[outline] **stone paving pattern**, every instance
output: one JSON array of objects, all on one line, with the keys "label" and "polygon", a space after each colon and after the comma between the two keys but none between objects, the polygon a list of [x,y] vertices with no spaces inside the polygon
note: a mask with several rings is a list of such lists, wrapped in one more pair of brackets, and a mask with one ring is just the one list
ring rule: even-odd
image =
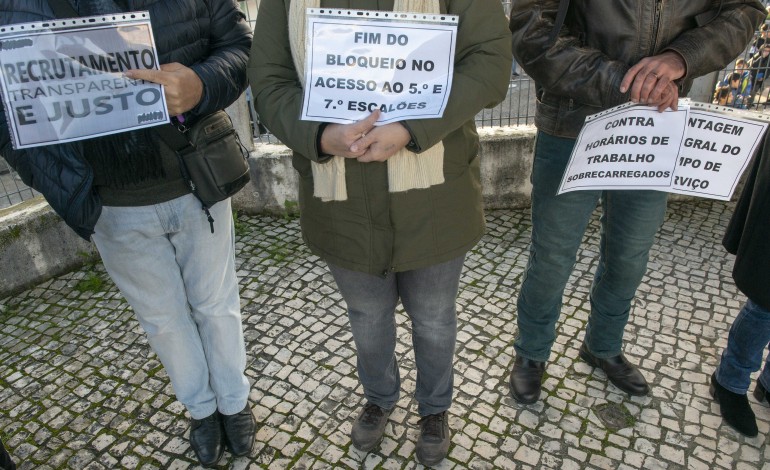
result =
[{"label": "stone paving pattern", "polygon": [[[533,406],[518,406],[510,397],[507,383],[516,328],[515,299],[526,262],[530,226],[529,209],[488,212],[488,233],[467,258],[458,301],[459,316],[454,403],[451,412],[452,444],[449,455],[437,468],[677,469],[770,468],[770,412],[751,399],[759,421],[760,436],[749,440],[722,424],[717,407],[708,395],[708,379],[726,342],[728,327],[744,300],[730,279],[732,259],[719,244],[733,206],[728,203],[702,200],[671,203],[626,330],[626,353],[652,384],[651,396],[630,398],[605,380],[605,375],[580,361],[577,354],[589,310],[588,291],[596,263],[599,232],[598,219],[591,222],[566,294],[558,336],[547,371],[542,400]],[[56,278],[14,297],[0,299],[0,434],[22,469],[193,468],[196,460],[187,440],[188,422],[183,406],[176,401],[166,375],[128,307],[99,263]],[[303,245],[297,219],[240,216],[236,224],[238,262],[253,411],[260,423],[255,449],[249,457],[221,459],[222,468],[316,469],[327,468],[421,468],[414,456],[418,419],[413,395],[415,375],[408,319],[401,309],[396,315],[400,326],[398,352],[403,380],[402,397],[377,450],[367,454],[352,448],[348,435],[362,400],[355,369],[355,354],[343,302],[325,265]]]}]

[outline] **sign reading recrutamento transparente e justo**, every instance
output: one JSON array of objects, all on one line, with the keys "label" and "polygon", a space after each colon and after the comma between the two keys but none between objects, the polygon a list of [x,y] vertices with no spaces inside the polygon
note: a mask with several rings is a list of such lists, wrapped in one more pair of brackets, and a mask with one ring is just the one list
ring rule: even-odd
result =
[{"label": "sign reading recrutamento transparente e justo", "polygon": [[3,104],[14,148],[18,149],[79,140],[162,124],[169,122],[165,99],[161,85],[124,77],[123,72],[130,69],[159,69],[148,12],[135,12],[113,15],[11,25],[0,28],[0,66]]}]

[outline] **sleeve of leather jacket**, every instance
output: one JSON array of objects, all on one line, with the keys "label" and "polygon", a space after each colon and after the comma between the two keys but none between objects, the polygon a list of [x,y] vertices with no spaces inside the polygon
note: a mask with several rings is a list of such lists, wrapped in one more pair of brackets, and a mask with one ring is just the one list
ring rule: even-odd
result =
[{"label": "sleeve of leather jacket", "polygon": [[320,155],[317,146],[317,136],[322,122],[300,120],[303,96],[300,79],[297,75],[290,48],[287,13],[288,5],[282,0],[262,0],[260,4],[255,27],[255,38],[251,49],[248,74],[257,112],[270,131],[282,142],[299,154],[313,161],[325,160]]},{"label": "sleeve of leather jacket", "polygon": [[[536,81],[546,89],[560,95],[573,97],[582,103],[598,107],[609,107],[626,101],[629,97],[619,92],[620,83],[629,66],[620,61],[611,59],[598,50],[583,46],[567,25],[563,26],[557,39],[553,44],[548,44],[549,35],[553,28],[559,0],[517,0],[513,4],[509,26],[514,36],[514,55]],[[696,27],[682,34],[662,50],[675,50],[682,55],[687,65],[686,78],[693,78],[721,68],[740,53],[751,38],[754,30],[766,13],[758,2],[753,0],[724,0],[720,9],[705,13],[702,26]]]},{"label": "sleeve of leather jacket", "polygon": [[500,0],[455,0],[447,2],[449,14],[459,15],[459,21],[452,88],[443,117],[438,119],[408,120],[404,122],[412,137],[413,145],[407,148],[418,153],[435,145],[447,135],[468,121],[474,119],[475,115],[484,108],[492,108],[505,98],[509,83],[512,63],[511,36],[505,25],[505,17]]},{"label": "sleeve of leather jacket", "polygon": [[204,60],[191,66],[201,79],[204,86],[203,96],[198,104],[192,111],[195,115],[206,115],[225,108],[234,102],[245,89],[247,85],[246,68],[252,36],[251,30],[243,15],[233,0],[214,0],[210,2],[211,14],[209,41],[210,53]]},{"label": "sleeve of leather jacket", "polygon": [[[554,27],[559,0],[518,0],[513,2],[510,16],[509,27],[513,35],[513,52],[516,59],[539,85],[559,95],[573,97],[583,104],[599,107],[608,107],[627,101],[627,97],[620,93],[619,89],[622,78],[629,67],[619,61],[611,59],[598,50],[581,46],[579,39],[570,32],[567,25],[563,26],[555,42],[549,45],[549,36]],[[574,78],[581,77],[580,81]]]},{"label": "sleeve of leather jacket", "polygon": [[759,2],[754,0],[723,1],[721,7],[714,12],[705,12],[704,24],[683,33],[667,46],[665,50],[673,50],[679,53],[685,60],[687,67],[686,78],[695,78],[722,68],[740,54],[753,37],[755,30],[760,26],[767,16],[767,12]]}]

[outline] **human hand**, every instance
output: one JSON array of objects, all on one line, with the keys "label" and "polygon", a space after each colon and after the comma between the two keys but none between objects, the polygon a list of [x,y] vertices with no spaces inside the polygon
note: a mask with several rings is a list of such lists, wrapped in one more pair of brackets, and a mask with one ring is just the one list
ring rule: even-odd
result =
[{"label": "human hand", "polygon": [[670,108],[675,112],[678,108],[678,100],[679,98],[678,93],[679,89],[677,85],[673,82],[669,82],[667,87],[661,95],[660,101],[656,102],[649,102],[648,105],[657,107],[659,112],[665,111],[665,109]]},{"label": "human hand", "polygon": [[196,106],[200,101],[203,95],[203,84],[199,76],[191,68],[175,62],[161,65],[160,70],[148,69],[138,69],[125,71],[124,75],[129,78],[143,80],[163,85],[169,114],[174,116],[180,115]]},{"label": "human hand", "polygon": [[686,65],[684,59],[677,53],[673,51],[667,51],[658,55],[644,58],[629,69],[622,80],[619,92],[624,93],[630,89],[630,95],[631,101],[658,107],[661,112],[669,107],[675,110],[678,97],[678,88],[673,81],[683,77],[686,72]]},{"label": "human hand", "polygon": [[321,136],[320,143],[320,151],[325,154],[340,156],[348,158],[357,158],[362,155],[368,148],[368,146],[359,145],[355,150],[352,149],[353,143],[361,139],[374,128],[374,124],[378,119],[380,115],[380,110],[376,110],[366,118],[350,124],[330,124],[326,126]]},{"label": "human hand", "polygon": [[365,152],[357,158],[359,162],[366,162],[385,161],[407,145],[411,138],[408,130],[402,125],[396,122],[376,127],[352,145],[351,151],[356,153],[363,149]]}]

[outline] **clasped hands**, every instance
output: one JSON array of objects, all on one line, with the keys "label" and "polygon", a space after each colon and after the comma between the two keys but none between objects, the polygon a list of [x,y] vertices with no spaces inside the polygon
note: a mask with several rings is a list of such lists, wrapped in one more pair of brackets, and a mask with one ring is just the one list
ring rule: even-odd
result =
[{"label": "clasped hands", "polygon": [[677,109],[678,99],[678,87],[674,81],[683,77],[686,72],[686,64],[681,55],[673,51],[667,51],[658,55],[644,58],[629,69],[622,80],[619,92],[624,93],[630,89],[630,98],[633,102],[657,107],[660,112],[670,107],[673,111]]},{"label": "clasped hands", "polygon": [[374,125],[380,116],[380,111],[376,110],[371,114],[362,120],[349,124],[329,124],[325,127],[320,140],[321,153],[356,159],[360,162],[381,162],[385,161],[407,145],[411,137],[406,128],[398,123],[391,123],[380,126]]}]

